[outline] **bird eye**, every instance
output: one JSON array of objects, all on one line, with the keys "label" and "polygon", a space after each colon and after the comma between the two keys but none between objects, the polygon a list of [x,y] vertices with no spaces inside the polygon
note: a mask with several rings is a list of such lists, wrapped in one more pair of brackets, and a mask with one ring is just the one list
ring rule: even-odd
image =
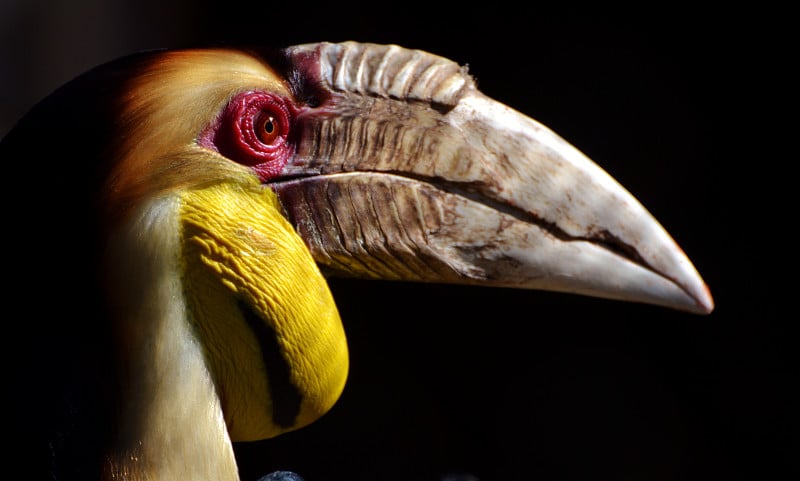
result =
[{"label": "bird eye", "polygon": [[279,174],[286,162],[294,155],[295,149],[290,139],[290,132],[293,119],[293,112],[287,100],[279,96],[267,92],[251,91],[238,94],[227,105],[217,124],[211,127],[212,131],[201,135],[201,144],[212,148],[233,161],[251,167],[264,183]]},{"label": "bird eye", "polygon": [[256,121],[254,125],[254,132],[261,143],[268,145],[272,144],[279,136],[279,130],[280,126],[278,120],[272,114],[263,112]]}]

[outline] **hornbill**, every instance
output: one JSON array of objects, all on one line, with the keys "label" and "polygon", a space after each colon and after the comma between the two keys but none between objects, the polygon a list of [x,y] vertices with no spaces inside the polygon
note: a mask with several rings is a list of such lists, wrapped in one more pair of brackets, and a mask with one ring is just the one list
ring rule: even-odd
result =
[{"label": "hornbill", "polygon": [[312,423],[332,407],[344,388],[349,364],[345,333],[325,277],[334,276],[549,290],[653,304],[700,314],[711,313],[714,303],[704,282],[673,239],[636,199],[586,156],[540,123],[482,94],[465,68],[437,55],[392,45],[345,42],[306,44],[281,49],[216,47],[142,52],[102,65],[71,81],[37,104],[1,141],[0,152],[9,179],[37,181],[34,190],[14,195],[15,206],[4,217],[17,236],[4,236],[13,301],[31,308],[8,328],[26,369],[8,380],[22,434],[54,479],[239,480],[232,442],[270,438]]}]

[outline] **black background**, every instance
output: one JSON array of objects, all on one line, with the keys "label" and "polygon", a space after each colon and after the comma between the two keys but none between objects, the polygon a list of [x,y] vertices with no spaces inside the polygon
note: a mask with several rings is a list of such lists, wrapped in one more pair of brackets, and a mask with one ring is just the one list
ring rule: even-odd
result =
[{"label": "black background", "polygon": [[658,218],[691,258],[710,287],[718,306],[711,316],[697,316],[654,307],[542,292],[337,280],[331,282],[350,341],[351,373],[345,392],[333,410],[315,425],[273,440],[236,445],[244,481],[278,469],[293,469],[310,481],[434,481],[452,473],[468,473],[480,480],[761,480],[800,479],[796,387],[800,374],[795,361],[794,310],[795,235],[790,232],[796,205],[791,187],[796,150],[775,147],[782,137],[791,139],[794,109],[784,87],[792,85],[786,75],[797,54],[784,54],[791,33],[783,27],[787,12],[764,10],[703,12],[673,4],[650,8],[519,6],[496,2],[434,6],[415,2],[299,4],[264,2],[84,2],[5,1],[0,12],[1,136],[25,110],[59,84],[95,64],[141,49],[241,42],[281,46],[307,42],[353,40],[395,44],[427,50],[468,65],[483,92],[543,122],[587,154],[623,184]]}]

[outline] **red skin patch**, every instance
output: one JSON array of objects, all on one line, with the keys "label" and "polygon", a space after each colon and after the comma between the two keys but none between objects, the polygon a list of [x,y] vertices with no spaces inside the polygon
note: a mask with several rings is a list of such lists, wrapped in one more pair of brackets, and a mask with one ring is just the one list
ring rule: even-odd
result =
[{"label": "red skin patch", "polygon": [[295,120],[300,111],[291,100],[271,93],[260,91],[249,91],[239,94],[233,98],[214,122],[199,136],[199,144],[217,152],[233,161],[252,168],[262,182],[267,182],[279,175],[286,164],[293,156],[296,150]]}]

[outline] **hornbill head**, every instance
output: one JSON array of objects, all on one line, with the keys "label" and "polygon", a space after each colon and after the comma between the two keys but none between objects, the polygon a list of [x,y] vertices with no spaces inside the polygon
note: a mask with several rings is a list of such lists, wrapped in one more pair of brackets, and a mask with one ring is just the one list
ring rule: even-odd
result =
[{"label": "hornbill head", "polygon": [[[545,126],[481,93],[464,67],[436,55],[395,46],[347,42],[300,45],[277,51],[220,48],[146,52],[99,67],[62,88],[34,110],[3,140],[0,156],[7,163],[46,161],[49,222],[44,225],[24,213],[12,219],[26,230],[41,259],[18,270],[26,286],[44,271],[58,288],[50,297],[56,307],[80,312],[89,327],[68,329],[83,349],[102,332],[110,335],[102,354],[113,368],[95,367],[94,376],[115,386],[102,393],[112,400],[102,437],[101,474],[112,479],[238,479],[230,441],[264,439],[307,425],[332,408],[345,384],[348,362],[345,335],[325,275],[550,290],[653,304],[701,314],[714,309],[709,291],[687,257],[654,218],[607,173]],[[44,139],[73,155],[58,155],[33,147]],[[47,345],[57,352],[63,341],[52,338]],[[70,437],[62,434],[60,444],[69,452]]]}]

